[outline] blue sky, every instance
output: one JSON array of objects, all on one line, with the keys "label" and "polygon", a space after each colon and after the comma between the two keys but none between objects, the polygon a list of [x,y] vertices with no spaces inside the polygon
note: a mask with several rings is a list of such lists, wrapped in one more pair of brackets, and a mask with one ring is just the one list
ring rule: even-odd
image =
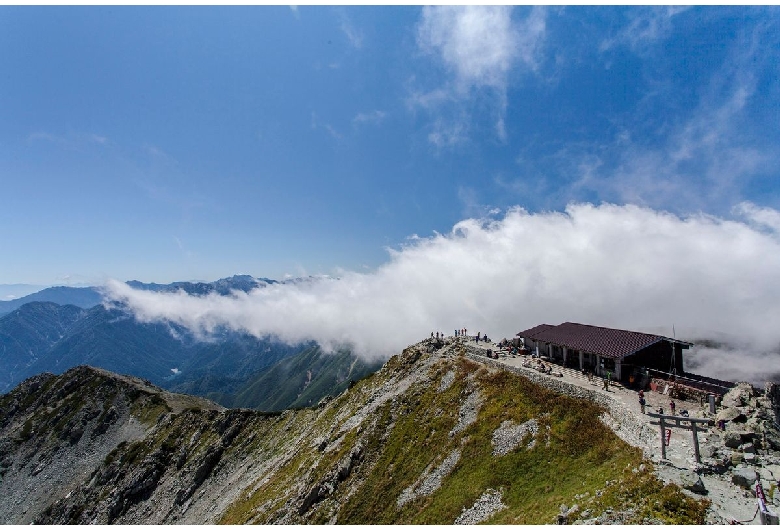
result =
[{"label": "blue sky", "polygon": [[389,260],[386,247],[401,248],[411,237],[447,233],[464,218],[500,218],[515,205],[532,213],[561,212],[571,203],[635,205],[684,217],[702,213],[721,219],[738,219],[748,205],[766,218],[775,219],[780,203],[777,168],[780,154],[780,11],[773,7],[566,7],[432,8],[410,7],[4,7],[0,16],[0,283],[97,283],[109,278],[164,282],[191,279],[211,280],[238,273],[272,277],[374,270]]}]

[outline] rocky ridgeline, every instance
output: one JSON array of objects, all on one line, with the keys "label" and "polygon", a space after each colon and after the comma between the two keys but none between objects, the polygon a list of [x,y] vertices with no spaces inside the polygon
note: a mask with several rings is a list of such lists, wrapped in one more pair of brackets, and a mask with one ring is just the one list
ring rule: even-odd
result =
[{"label": "rocky ridgeline", "polygon": [[[777,399],[777,384],[767,383],[763,395],[747,383],[740,383],[724,396],[714,417],[715,422],[723,422],[725,430],[712,429],[707,443],[702,447],[703,465],[699,470],[705,473],[730,474],[732,483],[746,489],[752,488],[756,480],[760,479],[765,490],[775,494],[769,500],[780,507],[780,431],[776,422],[780,403]],[[706,410],[703,415],[713,417]]]},{"label": "rocky ridgeline", "polygon": [[[471,362],[459,341],[425,341],[390,359],[379,372],[356,383],[352,388],[314,407],[275,414],[246,410],[225,410],[209,402],[162,391],[143,381],[81,366],[57,377],[46,375],[28,380],[0,400],[0,521],[7,523],[84,524],[325,523],[543,523],[556,521],[558,489],[580,493],[593,475],[610,477],[605,491],[617,491],[622,471],[614,466],[637,459],[636,453],[587,415],[600,415],[599,407],[552,393],[502,371]],[[623,522],[692,521],[664,508],[651,496],[643,505],[620,511]],[[603,445],[597,457],[581,439],[582,429]],[[688,501],[677,490],[675,507]],[[566,509],[572,521],[583,514]],[[570,424],[580,425],[576,432],[564,427]]]}]

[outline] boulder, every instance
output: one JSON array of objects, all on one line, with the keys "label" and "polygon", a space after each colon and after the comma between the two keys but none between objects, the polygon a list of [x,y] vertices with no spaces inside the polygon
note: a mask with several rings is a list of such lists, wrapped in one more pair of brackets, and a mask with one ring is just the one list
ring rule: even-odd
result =
[{"label": "boulder", "polygon": [[775,451],[780,451],[780,435],[778,435],[777,431],[772,430],[765,433],[765,437],[766,443],[768,447]]},{"label": "boulder", "polygon": [[763,433],[766,429],[764,427],[764,422],[760,419],[756,417],[750,417],[746,422],[743,428],[748,431],[754,433],[759,434]]},{"label": "boulder", "polygon": [[721,404],[724,407],[740,407],[748,405],[750,401],[750,398],[754,397],[754,392],[751,384],[746,382],[740,382],[723,396]]},{"label": "boulder", "polygon": [[[728,408],[723,408],[719,410],[716,416],[716,422],[722,420],[729,422],[733,421],[743,415],[740,410],[734,407],[730,407]],[[746,417],[742,420],[745,421]]]},{"label": "boulder", "polygon": [[732,471],[732,483],[746,489],[750,489],[753,487],[758,476],[755,469],[747,467],[740,467]]},{"label": "boulder", "polygon": [[724,433],[723,440],[725,446],[734,449],[738,448],[742,443],[742,437],[739,432],[733,431],[728,431]]},{"label": "boulder", "polygon": [[755,447],[753,443],[742,443],[738,448],[741,452],[746,453],[754,453],[756,452]]},{"label": "boulder", "polygon": [[730,458],[724,457],[718,458],[703,458],[702,464],[700,468],[700,472],[707,474],[716,474],[721,475],[728,471],[729,467],[731,466],[731,462]]},{"label": "boulder", "polygon": [[780,465],[774,464],[770,464],[763,467],[759,471],[762,479],[769,480],[780,480]]},{"label": "boulder", "polygon": [[701,446],[700,451],[702,457],[706,458],[710,458],[714,457],[717,453],[717,447],[713,444],[707,444]]},{"label": "boulder", "polygon": [[707,491],[699,474],[689,470],[680,470],[680,486],[695,493],[706,494]]}]

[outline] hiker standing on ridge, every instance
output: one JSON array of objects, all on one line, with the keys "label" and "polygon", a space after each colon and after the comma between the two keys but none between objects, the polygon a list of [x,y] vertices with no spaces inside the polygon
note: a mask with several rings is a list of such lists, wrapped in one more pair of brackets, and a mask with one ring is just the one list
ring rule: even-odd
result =
[{"label": "hiker standing on ridge", "polygon": [[478,332],[476,336],[476,341],[477,343],[481,340],[480,339],[481,332]]}]

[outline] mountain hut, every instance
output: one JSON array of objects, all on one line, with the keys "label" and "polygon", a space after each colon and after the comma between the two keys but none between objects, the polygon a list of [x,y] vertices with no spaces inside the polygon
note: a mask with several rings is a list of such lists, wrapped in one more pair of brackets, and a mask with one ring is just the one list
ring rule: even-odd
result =
[{"label": "mountain hut", "polygon": [[598,375],[602,376],[608,371],[612,372],[614,380],[626,383],[632,375],[644,374],[646,368],[680,375],[684,373],[683,356],[682,351],[691,347],[693,344],[664,336],[569,322],[558,325],[542,324],[518,333],[517,337],[522,338],[525,346],[553,361],[568,367],[591,370]]}]

